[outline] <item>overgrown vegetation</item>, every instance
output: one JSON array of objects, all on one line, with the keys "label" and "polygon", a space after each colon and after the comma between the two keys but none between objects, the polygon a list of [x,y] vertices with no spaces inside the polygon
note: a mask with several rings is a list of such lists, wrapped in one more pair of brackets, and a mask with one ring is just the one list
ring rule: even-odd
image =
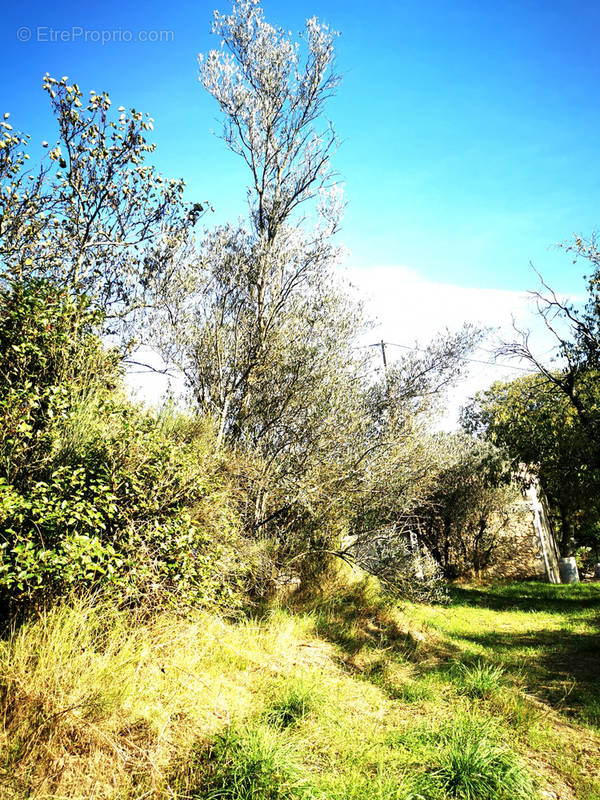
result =
[{"label": "overgrown vegetation", "polygon": [[199,420],[173,410],[147,414],[125,398],[121,385],[120,356],[106,349],[95,331],[98,314],[80,300],[44,281],[33,279],[29,285],[15,284],[2,290],[0,373],[5,387],[0,403],[2,422],[0,498],[2,529],[0,584],[5,613],[60,596],[73,587],[84,589],[110,586],[119,602],[168,599],[169,593],[186,602],[230,600],[246,569],[237,555],[241,539],[238,504],[223,453],[217,452],[210,420]]},{"label": "overgrown vegetation", "polygon": [[[470,407],[469,434],[433,433],[432,419],[482,332],[467,324],[380,371],[358,336],[369,326],[358,299],[340,277],[337,239],[343,204],[331,161],[338,139],[323,113],[340,80],[334,68],[335,34],[313,17],[298,42],[265,21],[258,0],[238,0],[229,15],[214,14],[221,48],[200,59],[200,78],[223,112],[225,142],[250,168],[248,220],[198,233],[203,204],[183,202],[183,182],[165,179],[152,167],[151,117],[111,106],[110,98],[46,76],[43,83],[57,122],[58,138],[37,167],[29,165],[27,136],[0,122],[0,623],[0,786],[5,797],[206,800],[525,800],[555,788],[562,798],[600,799],[594,768],[599,754],[597,686],[591,676],[597,653],[598,587],[449,588],[447,578],[483,573],[497,558],[505,524],[520,490],[514,465],[531,461],[563,521],[563,552],[597,535],[597,374],[598,258],[595,248],[578,242],[578,252],[595,264],[584,311],[551,300],[573,323],[574,341],[559,341],[566,368],[543,374],[553,389],[542,401],[537,377],[493,389]],[[151,346],[186,380],[187,395],[151,411],[133,402],[124,389],[124,373]]]},{"label": "overgrown vegetation", "polygon": [[[187,603],[245,603],[245,592],[267,595],[279,576],[316,583],[335,557],[357,561],[405,596],[440,596],[441,571],[481,569],[493,549],[486,518],[505,495],[486,478],[478,479],[477,443],[429,434],[428,419],[443,391],[459,376],[462,360],[481,336],[471,326],[444,336],[379,375],[357,337],[366,324],[358,301],[336,272],[341,201],[330,160],[338,139],[322,118],[325,104],[340,81],[333,68],[335,34],[312,18],[298,49],[286,33],[267,24],[258,3],[243,0],[226,16],[215,15],[214,29],[226,47],[201,59],[201,78],[224,114],[224,140],[250,166],[249,219],[242,227],[223,226],[198,236],[193,232],[203,205],[183,203],[183,183],[160,177],[150,163],[152,119],[136,111],[112,113],[109,95],[91,92],[87,104],[79,85],[45,76],[43,85],[57,120],[59,138],[38,167],[29,167],[26,138],[3,120],[0,159],[0,374],[2,378],[0,460],[2,534],[0,585],[5,616],[48,601],[70,589],[110,588],[124,603],[153,602],[159,595]],[[178,411],[145,412],[126,399],[121,381],[128,362],[140,359],[138,345],[153,345],[186,376],[189,394]],[[452,513],[456,518],[450,547],[447,530],[443,558],[429,522],[405,529],[406,514],[429,520]],[[442,496],[449,498],[452,469],[472,492],[444,511]],[[492,461],[502,458],[491,446],[485,451]]]},{"label": "overgrown vegetation", "polygon": [[449,607],[391,603],[373,583],[338,578],[325,587],[318,607],[272,608],[268,614],[232,623],[198,610],[184,617],[168,609],[151,615],[116,609],[114,604],[77,599],[23,625],[0,645],[1,690],[0,784],[5,797],[135,798],[316,798],[326,800],[385,798],[447,800],[454,798],[536,798],[552,792],[567,800],[593,800],[600,797],[597,763],[600,752],[600,718],[591,719],[598,648],[596,622],[600,601],[598,587],[527,584],[456,589]]}]

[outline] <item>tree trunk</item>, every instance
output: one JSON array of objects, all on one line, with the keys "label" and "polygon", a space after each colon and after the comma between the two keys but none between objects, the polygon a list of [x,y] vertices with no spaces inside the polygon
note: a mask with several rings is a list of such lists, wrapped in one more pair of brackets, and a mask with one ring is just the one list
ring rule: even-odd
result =
[{"label": "tree trunk", "polygon": [[559,506],[561,521],[561,535],[559,543],[559,549],[561,557],[566,558],[571,556],[574,554],[575,544],[575,531],[573,522],[570,515],[563,505]]}]

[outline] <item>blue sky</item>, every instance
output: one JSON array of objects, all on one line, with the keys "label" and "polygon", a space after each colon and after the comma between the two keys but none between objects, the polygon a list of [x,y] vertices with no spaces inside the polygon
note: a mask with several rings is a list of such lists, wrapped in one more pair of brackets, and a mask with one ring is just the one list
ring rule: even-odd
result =
[{"label": "blue sky", "polygon": [[[550,246],[575,232],[590,233],[599,222],[600,162],[598,156],[600,55],[597,45],[600,23],[600,4],[559,0],[445,0],[366,3],[356,0],[303,0],[291,6],[278,0],[263,0],[267,20],[298,31],[306,17],[315,14],[340,31],[337,66],[346,77],[328,112],[344,142],[334,161],[345,182],[348,207],[340,241],[350,249],[352,265],[364,269],[380,266],[410,268],[424,281],[487,289],[522,291],[537,284],[528,262],[532,261],[561,292],[581,291],[580,268]],[[44,72],[75,79],[85,91],[107,89],[116,103],[147,111],[155,118],[156,161],[165,175],[187,179],[190,199],[210,200],[216,222],[244,214],[247,176],[237,158],[210,131],[219,128],[216,107],[197,81],[196,55],[215,45],[209,32],[215,0],[158,2],[151,0],[137,7],[111,0],[93,8],[70,1],[60,5],[35,2],[4,9],[0,39],[5,67],[0,110],[10,111],[13,126],[31,133],[36,142],[53,139],[53,125],[40,84]],[[172,40],[160,43],[50,41],[49,28],[70,31],[73,26],[89,30],[172,30]],[[24,26],[31,30],[30,41],[19,42],[16,31]]]}]

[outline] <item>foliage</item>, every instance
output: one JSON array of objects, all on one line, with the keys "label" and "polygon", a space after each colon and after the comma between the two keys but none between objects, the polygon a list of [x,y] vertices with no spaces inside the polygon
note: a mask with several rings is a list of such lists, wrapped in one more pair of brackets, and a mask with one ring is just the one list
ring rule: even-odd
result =
[{"label": "foliage", "polygon": [[[221,49],[199,57],[201,82],[218,103],[224,116],[223,139],[232,150],[243,158],[252,175],[252,185],[249,191],[250,213],[254,231],[259,237],[271,242],[299,205],[318,197],[321,191],[334,188],[329,159],[338,142],[331,124],[321,122],[327,100],[333,95],[341,80],[334,70],[334,40],[336,35],[314,17],[307,20],[302,42],[294,42],[289,32],[275,28],[265,21],[259,0],[237,0],[229,16],[215,12],[212,33],[221,40]],[[335,228],[337,217],[337,206],[324,204],[322,209]]]},{"label": "foliage", "polygon": [[[365,326],[361,304],[336,273],[341,252],[334,242],[344,206],[330,161],[338,139],[323,114],[340,81],[334,66],[334,33],[313,17],[298,41],[265,21],[259,0],[238,0],[229,15],[215,14],[213,29],[222,46],[200,59],[200,79],[224,114],[223,140],[246,162],[251,174],[248,223],[219,226],[196,242],[192,230],[203,207],[182,203],[183,182],[165,180],[150,166],[152,118],[122,107],[113,116],[108,95],[91,93],[87,103],[77,84],[44,76],[44,86],[59,127],[59,139],[36,170],[27,170],[27,139],[3,121],[0,160],[0,276],[3,294],[2,365],[9,386],[1,402],[5,424],[0,443],[4,473],[0,475],[4,535],[2,582],[8,598],[54,596],[66,586],[115,585],[129,600],[159,588],[192,601],[227,596],[239,582],[263,589],[278,568],[313,576],[329,566],[329,556],[354,557],[340,542],[350,526],[363,566],[406,593],[431,596],[440,586],[438,569],[420,546],[418,565],[398,535],[398,522],[425,503],[432,507],[432,439],[422,444],[423,421],[481,334],[471,327],[440,337],[421,353],[404,357],[377,380],[371,365],[372,350],[357,345]],[[122,363],[100,334],[118,333],[121,356],[147,331],[143,341],[158,346],[169,365],[182,370],[200,417],[167,432],[160,420],[125,401],[120,386]],[[478,570],[482,547],[467,556]]]},{"label": "foliage", "polygon": [[[503,450],[463,434],[431,434],[419,428],[405,431],[406,440],[401,446],[383,451],[384,462],[379,471],[371,471],[364,494],[356,505],[351,530],[353,546],[363,553],[363,560],[371,564],[369,569],[391,584],[400,587],[411,572],[422,576],[415,582],[412,591],[425,591],[442,596],[439,569],[447,576],[483,569],[492,559],[508,513],[515,499],[516,491],[510,482],[509,465]],[[403,591],[410,591],[406,584]]]},{"label": "foliage", "polygon": [[[222,48],[200,59],[200,79],[219,104],[225,118],[224,139],[248,163],[252,176],[249,225],[222,225],[206,235],[197,247],[182,254],[170,293],[165,291],[153,331],[166,361],[182,370],[198,408],[219,420],[219,438],[244,453],[253,461],[252,475],[243,476],[254,502],[248,507],[247,526],[254,536],[280,541],[283,559],[311,548],[317,530],[320,544],[330,543],[339,533],[339,517],[332,506],[344,503],[342,495],[354,472],[356,432],[365,429],[364,398],[366,359],[358,358],[354,346],[363,324],[360,306],[334,274],[339,251],[330,240],[338,225],[341,206],[330,174],[329,157],[336,143],[331,129],[318,130],[325,102],[339,82],[332,70],[334,36],[315,20],[309,20],[302,47],[264,21],[259,2],[236,2],[229,17],[216,13],[213,32],[221,38]],[[296,217],[296,208],[307,203],[316,207],[318,220],[311,230]]]},{"label": "foliage", "polygon": [[256,243],[246,233],[219,229],[207,237],[201,254],[203,259],[194,279],[198,290],[190,316],[171,310],[169,317],[177,320],[176,329],[163,328],[171,340],[163,344],[163,351],[182,368],[199,408],[220,420],[221,435],[229,442],[261,457],[263,468],[257,476],[255,525],[278,509],[266,496],[273,484],[282,491],[279,500],[281,510],[300,495],[298,482],[313,469],[328,463],[332,468],[346,457],[353,427],[360,424],[360,390],[365,368],[352,348],[361,326],[358,308],[336,285],[325,262],[304,250],[301,234],[289,230],[266,248]]},{"label": "foliage", "polygon": [[219,476],[219,462],[212,457],[210,439],[199,430],[190,438],[175,441],[164,436],[158,420],[125,405],[107,403],[100,409],[105,419],[91,431],[83,449],[67,464],[54,468],[46,481],[37,480],[18,494],[8,484],[3,483],[4,539],[1,583],[6,594],[15,598],[51,596],[64,592],[67,586],[100,586],[108,582],[114,584],[120,599],[147,600],[154,594],[166,602],[171,594],[181,602],[208,602],[218,599],[232,601],[232,594],[245,569],[237,531],[236,504],[224,478]]},{"label": "foliage", "polygon": [[173,255],[199,214],[200,205],[189,208],[182,203],[183,182],[163,179],[147,161],[154,148],[145,138],[154,125],[151,118],[133,109],[128,113],[122,106],[112,118],[110,96],[91,92],[87,104],[78,84],[45,76],[43,84],[58,124],[59,140],[53,147],[44,142],[47,152],[38,168],[29,168],[28,137],[14,132],[6,117],[0,126],[0,279],[25,281],[41,277],[80,296],[86,296],[112,319],[123,318],[148,304],[168,269]]},{"label": "foliage", "polygon": [[505,447],[512,458],[514,470],[521,463],[538,474],[541,485],[549,501],[552,514],[558,522],[561,533],[559,544],[562,555],[571,555],[578,538],[593,527],[599,517],[600,510],[595,499],[598,493],[598,472],[592,467],[593,452],[585,429],[575,409],[555,383],[540,375],[530,375],[505,383],[499,382],[475,397],[463,412],[463,426],[496,444]]},{"label": "foliage", "polygon": [[460,378],[464,368],[464,361],[484,338],[486,331],[466,322],[457,332],[446,331],[437,335],[426,347],[409,352],[386,368],[383,379],[370,386],[368,399],[370,412],[375,424],[374,432],[391,436],[407,427],[416,416],[437,412],[446,390]]},{"label": "foliage", "polygon": [[503,450],[493,445],[462,434],[439,435],[436,440],[439,456],[436,472],[430,488],[413,512],[418,519],[418,536],[447,575],[458,574],[471,570],[477,574],[489,564],[501,537],[507,519],[518,493],[511,481],[508,461]]},{"label": "foliage", "polygon": [[408,465],[419,444],[409,441],[419,425],[414,419],[429,411],[444,388],[456,379],[463,359],[482,335],[469,325],[457,334],[442,336],[421,354],[405,357],[377,381],[372,368],[373,352],[358,344],[365,325],[361,305],[336,272],[340,254],[334,240],[342,213],[341,192],[329,161],[338,141],[331,125],[324,120],[325,106],[340,82],[334,67],[334,33],[313,17],[299,40],[266,22],[258,0],[239,0],[227,16],[215,11],[213,30],[222,45],[200,59],[200,81],[217,102],[224,118],[223,140],[247,165],[252,179],[248,192],[249,218],[246,223],[219,226],[179,254],[170,287],[165,287],[152,329],[155,343],[167,363],[178,366],[200,411],[218,420],[218,441],[236,449],[252,467],[239,477],[250,500],[245,509],[245,527],[252,538],[267,541],[279,567],[310,575],[326,566],[331,555],[344,555],[339,544],[357,505],[368,503],[368,493],[380,490],[398,465],[396,484],[406,483],[398,503],[419,492],[423,464]]},{"label": "foliage", "polygon": [[352,537],[347,553],[364,570],[379,579],[388,592],[407,599],[424,602],[447,602],[447,594],[440,567],[426,550],[421,549],[411,535],[410,522],[406,521],[405,526],[386,526],[377,531],[362,532]]},{"label": "foliage", "polygon": [[577,234],[572,243],[560,245],[573,259],[573,263],[584,261],[589,272],[585,277],[587,285],[587,298],[585,304],[577,304],[561,297],[542,280],[542,289],[532,293],[537,302],[538,312],[546,327],[554,337],[556,344],[554,362],[558,362],[558,367],[549,366],[531,349],[528,332],[520,331],[520,340],[505,344],[500,348],[500,352],[526,360],[546,382],[564,397],[576,415],[587,440],[589,467],[595,471],[600,469],[600,450],[598,446],[600,425],[600,405],[598,401],[598,371],[600,367],[600,253],[594,236],[587,240]]},{"label": "foliage", "polygon": [[52,457],[53,437],[57,437],[73,398],[83,399],[87,388],[83,376],[91,376],[88,385],[107,389],[119,379],[118,360],[114,354],[104,349],[94,333],[102,317],[86,300],[41,279],[35,279],[30,282],[16,282],[0,288],[0,376],[3,384],[0,402],[3,424],[0,430],[0,444],[2,455],[2,472],[7,480],[16,485],[26,482],[43,470]]},{"label": "foliage", "polygon": [[118,585],[122,595],[138,597],[158,588],[188,600],[212,600],[224,592],[230,596],[241,559],[228,547],[238,528],[236,503],[215,448],[210,422],[148,414],[129,403],[121,396],[119,359],[104,347],[96,332],[101,317],[84,300],[39,279],[31,282],[3,288],[0,297],[0,373],[3,379],[0,407],[2,434],[0,441],[0,513],[2,541],[0,579],[4,603],[30,601],[59,594],[70,586]]}]

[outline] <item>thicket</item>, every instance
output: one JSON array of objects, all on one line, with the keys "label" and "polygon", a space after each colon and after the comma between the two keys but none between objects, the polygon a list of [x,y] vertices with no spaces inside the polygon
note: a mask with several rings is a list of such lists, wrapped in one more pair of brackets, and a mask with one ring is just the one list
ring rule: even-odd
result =
[{"label": "thicket", "polygon": [[[215,14],[214,29],[223,45],[200,60],[200,78],[223,112],[223,140],[249,166],[248,220],[197,232],[203,204],[183,202],[183,182],[162,178],[150,164],[152,119],[136,110],[112,112],[109,95],[91,92],[87,101],[77,84],[45,76],[43,85],[57,119],[59,137],[37,167],[29,167],[28,137],[14,132],[6,117],[0,124],[0,501],[2,549],[0,588],[5,612],[56,597],[71,588],[110,587],[127,603],[161,595],[178,601],[235,603],[244,591],[263,594],[282,581],[317,582],[335,558],[358,563],[397,591],[427,596],[438,593],[440,573],[482,568],[493,548],[486,519],[506,498],[496,469],[485,471],[484,463],[502,460],[501,452],[466,439],[430,435],[429,420],[446,388],[452,384],[481,333],[467,324],[459,333],[441,335],[422,352],[414,352],[382,372],[358,337],[367,325],[359,300],[339,276],[337,234],[344,205],[330,160],[338,143],[332,125],[324,121],[325,104],[341,82],[334,65],[334,33],[312,18],[298,42],[265,21],[258,1],[242,0],[228,16]],[[125,397],[122,375],[129,362],[143,359],[143,346],[153,346],[186,380],[185,410],[144,411]],[[452,530],[440,529],[439,520],[453,516]]]},{"label": "thicket", "polygon": [[111,587],[123,602],[153,599],[211,603],[230,599],[245,575],[239,562],[240,526],[239,500],[230,476],[226,453],[217,449],[210,419],[198,419],[172,409],[146,412],[125,398],[120,352],[106,348],[97,334],[102,315],[84,299],[41,279],[6,285],[0,291],[0,460],[0,505],[1,535],[0,590],[5,613],[16,606],[34,605],[72,590]]}]

